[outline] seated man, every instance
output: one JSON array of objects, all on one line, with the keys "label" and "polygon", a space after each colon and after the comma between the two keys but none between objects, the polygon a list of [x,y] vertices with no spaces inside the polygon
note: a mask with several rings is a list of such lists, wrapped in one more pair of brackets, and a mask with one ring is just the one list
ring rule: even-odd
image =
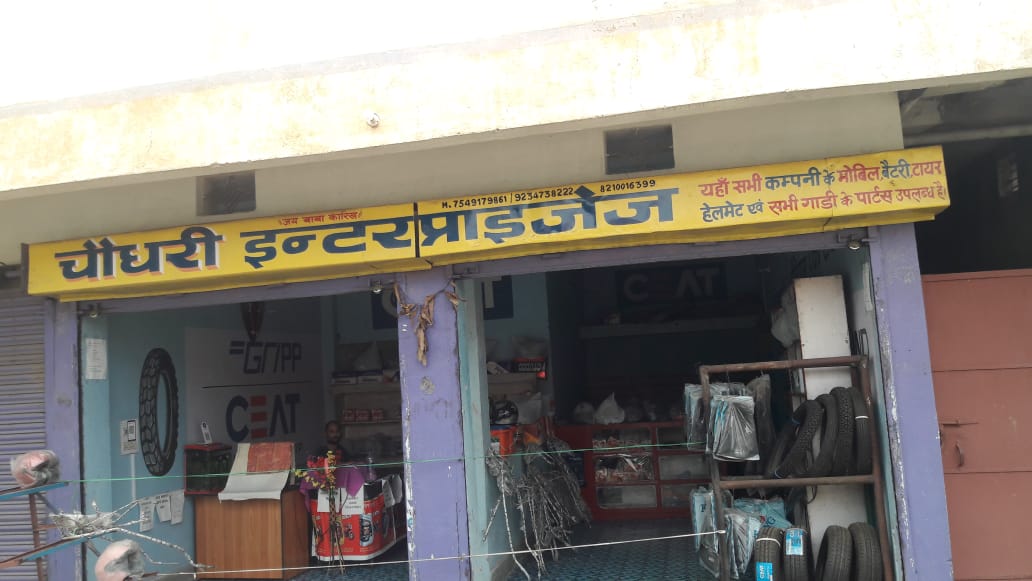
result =
[{"label": "seated man", "polygon": [[331,451],[333,452],[335,461],[338,465],[346,459],[345,451],[340,446],[341,431],[339,423],[335,420],[331,420],[325,424],[324,432],[325,442],[316,451],[316,455],[324,457]]}]

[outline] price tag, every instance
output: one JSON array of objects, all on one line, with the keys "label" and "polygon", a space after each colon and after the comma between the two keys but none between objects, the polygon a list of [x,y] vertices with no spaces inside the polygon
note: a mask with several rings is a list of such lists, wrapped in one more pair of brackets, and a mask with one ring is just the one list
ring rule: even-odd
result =
[{"label": "price tag", "polygon": [[773,570],[773,564],[768,562],[756,562],[756,581],[774,581]]},{"label": "price tag", "polygon": [[804,535],[805,531],[803,529],[795,528],[791,528],[786,531],[785,542],[785,555],[804,555],[804,547],[803,549]]}]

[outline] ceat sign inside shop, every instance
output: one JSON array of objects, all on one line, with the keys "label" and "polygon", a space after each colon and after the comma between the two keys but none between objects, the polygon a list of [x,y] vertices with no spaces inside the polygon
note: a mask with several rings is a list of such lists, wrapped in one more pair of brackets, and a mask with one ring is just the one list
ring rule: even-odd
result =
[{"label": "ceat sign inside shop", "polygon": [[[188,425],[192,429],[203,420],[208,421],[215,441],[234,442],[269,440],[317,441],[320,427],[318,422],[299,422],[300,418],[322,417],[319,377],[320,362],[319,337],[315,335],[263,332],[253,341],[239,330],[188,329],[187,333],[188,397]],[[298,433],[309,429],[313,434]]]}]

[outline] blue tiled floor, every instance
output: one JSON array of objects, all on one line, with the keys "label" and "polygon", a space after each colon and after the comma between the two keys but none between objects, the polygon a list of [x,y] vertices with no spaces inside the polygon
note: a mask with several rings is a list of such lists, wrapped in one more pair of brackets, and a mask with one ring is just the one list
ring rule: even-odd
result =
[{"label": "blue tiled floor", "polygon": [[[593,547],[562,551],[557,562],[546,557],[546,570],[541,578],[552,581],[614,580],[627,581],[683,580],[704,581],[712,579],[698,564],[692,538],[678,539]],[[692,532],[689,519],[666,519],[662,520],[595,523],[590,527],[581,527],[576,531],[573,544],[590,544],[611,541],[669,536]],[[524,557],[520,560],[531,575],[535,577],[537,570],[530,558]],[[510,577],[508,581],[521,581],[527,578],[517,569]]]},{"label": "blue tiled floor", "polygon": [[[713,579],[699,567],[691,538],[678,539],[565,550],[560,552],[558,562],[546,556],[546,570],[540,579],[555,581],[611,580],[630,581],[682,580],[707,581]],[[667,536],[690,532],[690,523],[686,518],[661,520],[596,523],[589,527],[581,526],[575,531],[574,544],[587,544],[620,540]],[[351,581],[405,581],[408,577],[405,563],[366,566],[348,566],[342,576],[338,568],[330,567],[311,570],[294,579],[300,581],[329,581],[339,579]],[[398,561],[406,559],[405,543],[401,543],[373,562]],[[537,569],[530,557],[523,555],[520,560],[534,579],[537,575]],[[521,581],[526,579],[517,568],[508,581]]]}]

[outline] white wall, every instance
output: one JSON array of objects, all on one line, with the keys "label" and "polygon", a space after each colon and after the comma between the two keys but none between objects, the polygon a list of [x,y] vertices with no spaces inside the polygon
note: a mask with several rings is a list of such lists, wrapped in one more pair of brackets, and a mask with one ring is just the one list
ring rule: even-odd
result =
[{"label": "white wall", "polygon": [[[504,4],[454,0],[439,2],[242,2],[133,3],[122,0],[75,3],[69,0],[53,3],[6,3],[0,48],[7,56],[0,102],[0,199],[20,197],[313,159],[372,154],[370,148],[419,149],[505,138],[587,128],[619,118],[635,124],[659,115],[707,112],[846,95],[892,92],[901,89],[1019,77],[1032,68],[1032,33],[1032,3],[958,0],[756,0],[528,1]],[[376,111],[383,121],[374,129],[365,124],[367,111]]]},{"label": "white wall", "polygon": [[[229,216],[233,219],[288,213],[416,201],[444,196],[460,196],[605,179],[602,128],[439,148],[266,169],[256,171],[257,212]],[[880,151],[903,147],[896,96],[884,94],[789,104],[666,119],[674,127],[675,172],[722,168]],[[139,185],[102,188],[63,194],[0,201],[0,260],[13,265],[20,261],[20,244],[141,230],[207,221],[196,216],[195,178],[186,178]]]}]

